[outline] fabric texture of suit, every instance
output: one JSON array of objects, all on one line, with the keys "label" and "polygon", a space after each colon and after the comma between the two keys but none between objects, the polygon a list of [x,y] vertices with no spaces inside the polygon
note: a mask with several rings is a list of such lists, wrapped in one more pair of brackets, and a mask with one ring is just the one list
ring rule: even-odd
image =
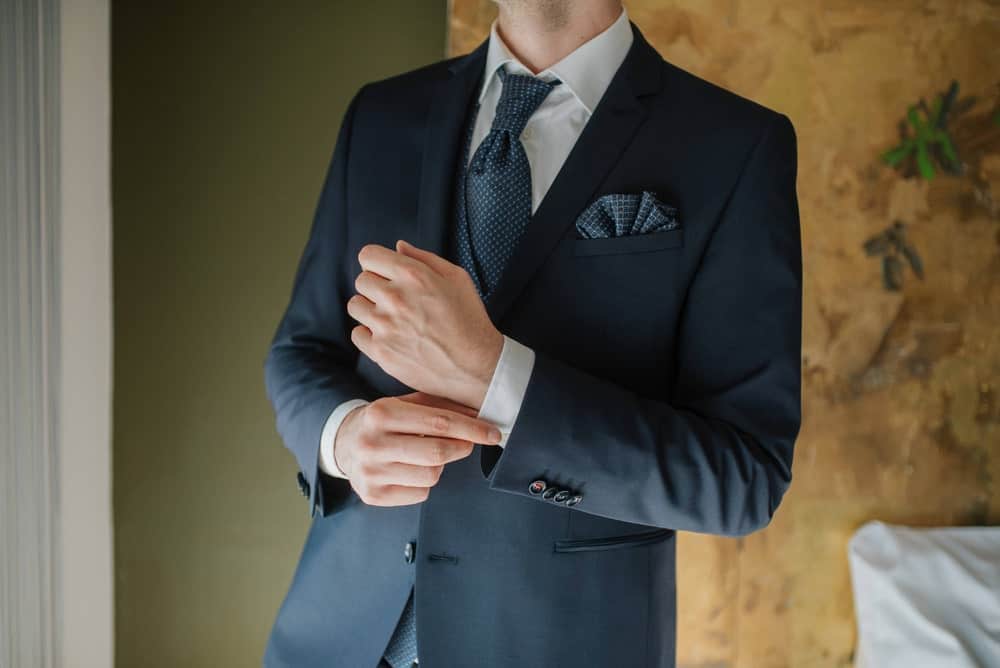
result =
[{"label": "fabric texture of suit", "polygon": [[[524,233],[486,307],[498,330],[535,349],[535,363],[521,409],[505,448],[477,446],[471,456],[448,465],[425,503],[382,508],[364,504],[346,481],[320,472],[317,459],[320,430],[332,409],[349,398],[397,395],[410,391],[353,348],[345,305],[360,269],[356,254],[368,242],[392,247],[399,237],[447,257],[453,228],[455,175],[484,62],[486,42],[470,54],[362,87],[348,107],[287,307],[264,365],[267,388],[280,434],[295,457],[312,521],[297,569],[270,635],[264,665],[366,668],[377,664],[414,584],[420,666],[674,666],[675,616],[675,531],[739,536],[767,526],[790,482],[793,448],[800,426],[801,250],[796,188],[796,136],[789,118],[666,63],[633,26],[635,38],[628,55]],[[573,222],[603,194],[648,192],[675,207],[680,226],[666,233],[579,239]],[[582,497],[571,507],[528,490],[536,479]]]}]

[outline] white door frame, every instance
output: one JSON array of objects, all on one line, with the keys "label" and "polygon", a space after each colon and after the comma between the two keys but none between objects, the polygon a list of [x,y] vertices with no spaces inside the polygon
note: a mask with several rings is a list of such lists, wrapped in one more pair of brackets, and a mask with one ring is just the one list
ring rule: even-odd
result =
[{"label": "white door frame", "polygon": [[0,666],[95,667],[113,666],[113,560],[111,487],[111,381],[112,375],[110,129],[110,0],[2,0],[0,7],[0,179],[0,439]]}]

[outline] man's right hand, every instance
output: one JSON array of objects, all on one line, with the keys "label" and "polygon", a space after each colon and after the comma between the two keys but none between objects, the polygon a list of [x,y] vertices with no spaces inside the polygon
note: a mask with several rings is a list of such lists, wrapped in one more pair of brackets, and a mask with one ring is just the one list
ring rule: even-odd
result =
[{"label": "man's right hand", "polygon": [[405,395],[381,398],[351,411],[338,428],[334,444],[334,460],[364,502],[371,505],[392,506],[415,504],[426,500],[430,490],[438,481],[446,463],[464,458],[472,453],[474,444],[498,445],[501,439],[500,431],[490,423],[476,418],[477,410],[449,400],[420,392]]}]

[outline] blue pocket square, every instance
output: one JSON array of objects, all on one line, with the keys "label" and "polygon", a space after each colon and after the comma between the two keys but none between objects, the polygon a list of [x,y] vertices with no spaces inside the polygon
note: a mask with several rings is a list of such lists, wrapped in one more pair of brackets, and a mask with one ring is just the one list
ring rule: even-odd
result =
[{"label": "blue pocket square", "polygon": [[580,215],[575,224],[579,238],[591,239],[616,237],[647,234],[674,229],[680,226],[676,208],[660,202],[652,192],[644,191],[640,194],[609,194],[599,197]]}]

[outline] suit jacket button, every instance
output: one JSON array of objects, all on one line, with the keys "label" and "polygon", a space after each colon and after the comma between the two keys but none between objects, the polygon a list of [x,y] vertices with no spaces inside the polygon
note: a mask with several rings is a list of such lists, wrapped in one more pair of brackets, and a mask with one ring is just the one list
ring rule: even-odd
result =
[{"label": "suit jacket button", "polygon": [[583,498],[582,494],[577,494],[570,497],[565,500],[565,506],[574,506],[580,502]]},{"label": "suit jacket button", "polygon": [[561,503],[567,500],[571,496],[571,492],[567,490],[561,490],[553,497],[553,501],[557,503]]},{"label": "suit jacket button", "polygon": [[529,491],[532,495],[536,495],[542,493],[546,489],[547,485],[544,480],[539,479],[532,482],[529,486]]},{"label": "suit jacket button", "polygon": [[559,491],[556,487],[547,487],[542,494],[542,498],[548,500],[555,496]]},{"label": "suit jacket button", "polygon": [[297,474],[297,481],[301,492],[304,497],[309,498],[309,485],[303,473],[300,470]]},{"label": "suit jacket button", "polygon": [[408,542],[404,548],[404,559],[407,564],[413,563],[415,554],[415,544],[412,542]]}]

